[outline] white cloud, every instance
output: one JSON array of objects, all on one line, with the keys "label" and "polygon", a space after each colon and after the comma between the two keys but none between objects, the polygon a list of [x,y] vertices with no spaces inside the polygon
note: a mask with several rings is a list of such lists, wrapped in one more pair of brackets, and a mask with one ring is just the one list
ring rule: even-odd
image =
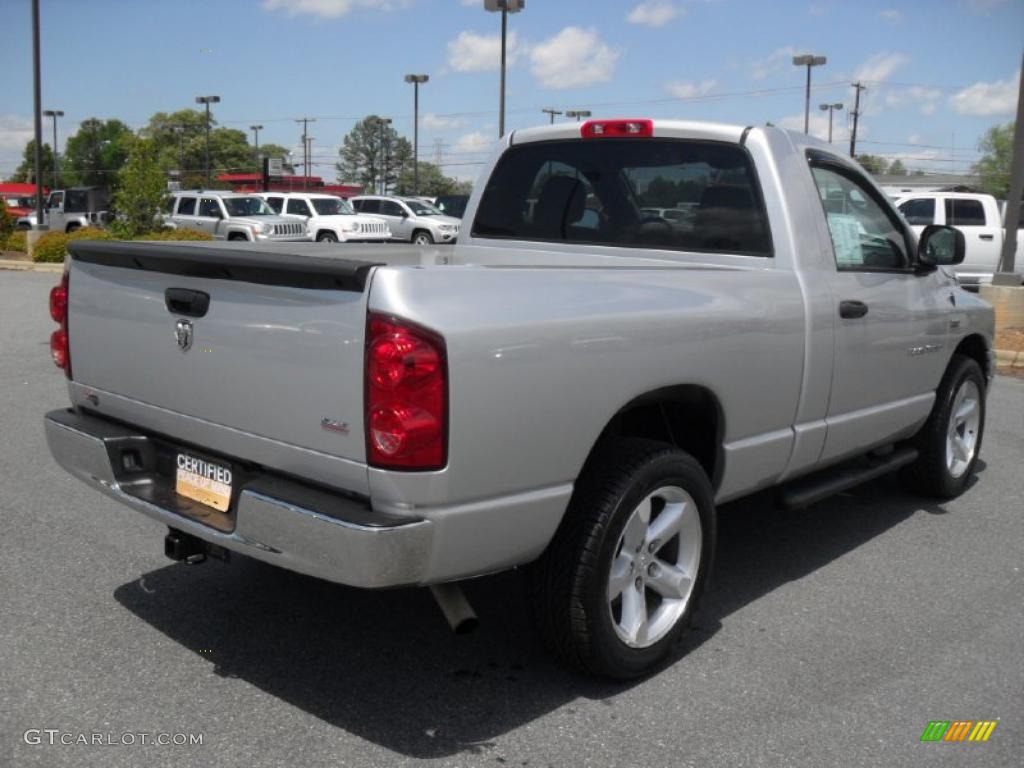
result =
[{"label": "white cloud", "polygon": [[465,124],[464,119],[440,116],[428,112],[423,118],[423,127],[429,130],[441,130],[457,128]]},{"label": "white cloud", "polygon": [[673,20],[682,16],[685,10],[682,6],[669,0],[646,0],[638,5],[628,14],[627,19],[630,23],[647,26],[655,28],[663,26]]},{"label": "white cloud", "polygon": [[897,9],[887,9],[879,12],[879,16],[891,24],[899,24],[903,18],[903,12]]},{"label": "white cloud", "polygon": [[453,144],[453,152],[459,154],[484,153],[489,153],[494,147],[497,141],[493,135],[485,135],[481,132],[477,131],[458,137]]},{"label": "white cloud", "polygon": [[923,86],[911,86],[904,89],[891,88],[887,90],[884,100],[886,105],[893,108],[901,108],[909,106],[918,108],[922,114],[928,116],[935,113],[942,95],[940,89]]},{"label": "white cloud", "polygon": [[1018,91],[1018,83],[1021,73],[1006,80],[988,83],[978,82],[959,91],[950,98],[950,104],[956,112],[963,115],[982,116],[1009,115],[1016,110]]},{"label": "white cloud", "polygon": [[789,65],[793,56],[797,54],[796,49],[792,46],[787,46],[775,50],[770,55],[763,59],[757,60],[752,63],[751,77],[756,80],[761,80]]},{"label": "white cloud", "polygon": [[[820,111],[810,113],[809,127],[811,136],[828,141],[828,126],[829,120],[828,113]],[[833,117],[833,144],[848,140],[849,134],[846,125],[845,117],[843,112],[834,112]],[[802,132],[804,127],[804,113],[784,117],[776,122],[778,126],[796,131]],[[862,137],[864,133],[861,126],[858,126],[858,136]]]},{"label": "white cloud", "polygon": [[611,47],[602,40],[595,29],[585,29],[571,26],[563,29],[553,37],[532,47],[529,53],[532,72],[543,87],[554,89],[578,88],[610,80],[621,52]]},{"label": "white cloud", "polygon": [[[452,70],[460,72],[476,72],[500,69],[500,56],[501,40],[500,35],[485,35],[463,30],[455,39],[447,43],[448,55],[448,65]],[[516,32],[512,31],[507,34],[506,45],[506,58],[508,66],[514,64],[519,57],[519,46]]]},{"label": "white cloud", "polygon": [[882,52],[871,56],[860,68],[854,76],[854,80],[873,82],[883,81],[889,78],[902,66],[909,62],[909,58],[906,54]]},{"label": "white cloud", "polygon": [[717,80],[713,79],[709,79],[701,82],[679,81],[674,81],[666,84],[666,90],[673,96],[680,99],[691,99],[707,95],[717,87]]},{"label": "white cloud", "polygon": [[342,17],[357,8],[366,8],[389,11],[408,4],[408,0],[263,0],[264,9],[270,11],[285,11],[289,16],[304,15],[311,15],[327,19],[334,19]]},{"label": "white cloud", "polygon": [[[33,138],[34,128],[32,120],[12,115],[0,116],[0,151],[17,150],[19,157],[27,142]],[[44,143],[46,140],[46,131],[44,130]]]}]

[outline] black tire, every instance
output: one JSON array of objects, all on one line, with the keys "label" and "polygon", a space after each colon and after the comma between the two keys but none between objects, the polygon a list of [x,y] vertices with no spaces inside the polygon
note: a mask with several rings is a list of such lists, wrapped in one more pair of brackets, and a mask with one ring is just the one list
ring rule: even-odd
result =
[{"label": "black tire", "polygon": [[[960,355],[954,355],[943,377],[936,394],[936,400],[929,418],[914,439],[919,455],[918,459],[904,470],[903,476],[909,487],[921,494],[938,498],[948,499],[956,497],[965,489],[971,478],[981,449],[984,430],[986,382],[980,366],[974,359]],[[968,381],[972,381],[980,394],[978,401],[980,416],[973,454],[966,469],[956,476],[951,471],[947,463],[947,437],[953,412],[954,401],[960,388]]]},{"label": "black tire", "polygon": [[[578,484],[560,527],[541,559],[531,567],[530,581],[535,618],[546,644],[560,660],[585,672],[625,681],[645,674],[662,662],[685,631],[704,589],[709,573],[716,540],[715,513],[712,487],[702,467],[690,455],[664,443],[640,439],[622,439],[606,447],[590,463]],[[701,533],[701,545],[696,577],[684,610],[670,630],[654,644],[641,648],[630,647],[617,635],[608,597],[608,578],[623,530],[634,509],[650,492],[669,484],[682,488],[696,503]]]},{"label": "black tire", "polygon": [[418,245],[430,245],[434,243],[434,240],[429,231],[423,230],[418,230],[413,233],[411,243]]},{"label": "black tire", "polygon": [[334,232],[326,231],[322,231],[317,234],[316,241],[319,242],[325,242],[336,243],[340,241],[337,236]]},{"label": "black tire", "polygon": [[236,232],[229,234],[227,239],[230,243],[230,241],[248,241],[248,239],[245,235],[241,233]]},{"label": "black tire", "polygon": [[76,223],[72,223],[67,225],[66,229],[66,233],[70,234],[71,233],[79,229],[80,225]]}]

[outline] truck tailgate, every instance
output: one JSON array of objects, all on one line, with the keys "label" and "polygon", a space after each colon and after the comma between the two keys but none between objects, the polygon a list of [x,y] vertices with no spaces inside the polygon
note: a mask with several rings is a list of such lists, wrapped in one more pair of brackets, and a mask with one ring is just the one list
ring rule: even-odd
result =
[{"label": "truck tailgate", "polygon": [[[181,414],[249,436],[265,437],[280,447],[283,456],[291,446],[359,463],[365,461],[362,372],[367,295],[365,288],[373,263],[309,256],[291,256],[246,249],[174,245],[100,242],[72,243],[69,331],[74,384],[96,391],[97,411],[125,419],[114,404],[123,400],[148,406],[153,413]],[[168,289],[181,289],[171,296],[208,294],[207,310],[168,301]],[[179,322],[190,326],[191,340],[180,339]],[[134,424],[156,430],[157,424],[139,424],[138,410],[132,410]],[[284,458],[278,468],[287,471],[294,463]],[[161,427],[175,421],[160,417]],[[240,449],[237,456],[254,460]]]}]

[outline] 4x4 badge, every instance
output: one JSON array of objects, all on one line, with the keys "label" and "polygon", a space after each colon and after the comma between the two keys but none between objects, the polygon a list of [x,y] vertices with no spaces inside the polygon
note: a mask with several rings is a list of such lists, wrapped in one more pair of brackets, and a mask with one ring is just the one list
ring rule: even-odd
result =
[{"label": "4x4 badge", "polygon": [[179,319],[176,324],[175,332],[175,336],[178,346],[182,351],[186,351],[191,347],[193,339],[193,326],[190,320],[184,319]]}]

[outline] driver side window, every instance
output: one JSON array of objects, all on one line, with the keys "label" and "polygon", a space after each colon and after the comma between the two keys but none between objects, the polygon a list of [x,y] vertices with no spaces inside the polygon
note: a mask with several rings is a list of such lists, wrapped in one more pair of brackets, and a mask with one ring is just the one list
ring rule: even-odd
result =
[{"label": "driver side window", "polygon": [[826,217],[833,245],[837,268],[841,270],[903,269],[909,266],[908,250],[903,229],[874,197],[867,187],[851,174],[831,166],[812,166],[812,173]]}]

